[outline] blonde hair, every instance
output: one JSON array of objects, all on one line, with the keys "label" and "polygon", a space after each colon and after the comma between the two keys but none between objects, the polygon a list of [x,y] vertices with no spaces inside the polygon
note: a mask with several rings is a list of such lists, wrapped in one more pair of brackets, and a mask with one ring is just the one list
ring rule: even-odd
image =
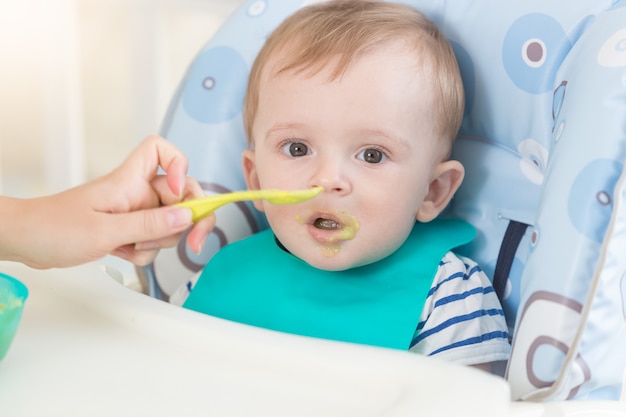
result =
[{"label": "blonde hair", "polygon": [[404,40],[412,47],[433,78],[434,93],[435,134],[443,140],[444,151],[447,155],[458,132],[463,117],[464,93],[457,62],[452,47],[433,22],[409,6],[370,0],[335,0],[302,8],[286,19],[273,31],[260,51],[251,69],[244,105],[244,124],[248,140],[252,142],[252,125],[257,111],[260,86],[264,70],[271,58],[281,57],[273,71],[278,74],[288,71],[300,72],[307,70],[313,75],[325,68],[331,58],[339,57],[329,81],[339,78],[354,60],[371,50],[392,41]]}]

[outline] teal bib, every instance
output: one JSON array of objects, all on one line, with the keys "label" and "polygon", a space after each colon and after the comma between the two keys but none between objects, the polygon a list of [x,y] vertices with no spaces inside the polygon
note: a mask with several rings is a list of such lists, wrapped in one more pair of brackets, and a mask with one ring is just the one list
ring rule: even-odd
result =
[{"label": "teal bib", "polygon": [[226,246],[216,254],[206,266],[183,307],[218,317],[265,328],[296,334],[406,350],[413,338],[420,315],[441,259],[448,251],[474,239],[475,229],[461,220],[439,219],[428,223],[416,223],[407,241],[394,253],[375,263],[343,271],[325,271],[314,268],[279,247],[271,230],[267,230]]}]

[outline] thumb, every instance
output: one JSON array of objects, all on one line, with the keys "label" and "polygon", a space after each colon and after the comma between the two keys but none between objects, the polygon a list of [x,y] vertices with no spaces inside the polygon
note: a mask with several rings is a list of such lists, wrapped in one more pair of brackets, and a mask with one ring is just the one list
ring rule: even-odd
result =
[{"label": "thumb", "polygon": [[182,207],[161,207],[159,208],[149,209],[126,213],[116,214],[120,219],[117,225],[117,235],[120,242],[119,246],[127,244],[158,240],[179,233],[183,231],[192,224],[192,210]]}]

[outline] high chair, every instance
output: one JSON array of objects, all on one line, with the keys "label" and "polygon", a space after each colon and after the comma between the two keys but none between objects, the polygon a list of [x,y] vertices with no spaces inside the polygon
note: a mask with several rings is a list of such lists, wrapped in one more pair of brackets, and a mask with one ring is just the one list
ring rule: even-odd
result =
[{"label": "high chair", "polygon": [[[513,401],[551,402],[577,400],[581,407],[569,406],[574,414],[591,400],[623,400],[626,357],[626,213],[622,203],[626,193],[623,165],[626,158],[626,0],[529,1],[465,0],[404,0],[434,20],[455,47],[466,91],[466,114],[452,155],[466,166],[466,177],[445,215],[464,218],[475,226],[479,235],[462,253],[476,260],[487,273],[501,299],[513,339],[513,349],[506,373]],[[313,1],[293,0],[273,1],[251,0],[238,10],[197,55],[171,104],[161,134],[182,149],[189,159],[189,174],[199,180],[207,194],[245,189],[240,167],[241,153],[246,145],[241,112],[248,71],[267,34],[287,15]],[[163,251],[144,271],[150,295],[166,300],[173,291],[197,273],[219,247],[267,227],[264,219],[250,204],[242,203],[218,209],[216,227],[199,256],[187,249],[183,238],[177,248]]]}]

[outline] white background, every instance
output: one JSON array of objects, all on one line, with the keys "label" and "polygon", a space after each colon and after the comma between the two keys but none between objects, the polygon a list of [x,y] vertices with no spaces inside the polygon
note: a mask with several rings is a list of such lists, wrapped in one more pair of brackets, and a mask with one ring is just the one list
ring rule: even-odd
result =
[{"label": "white background", "polygon": [[245,0],[0,0],[0,193],[21,198],[53,193],[104,174],[118,165],[145,136],[158,132],[168,104],[189,63],[218,28]]}]

